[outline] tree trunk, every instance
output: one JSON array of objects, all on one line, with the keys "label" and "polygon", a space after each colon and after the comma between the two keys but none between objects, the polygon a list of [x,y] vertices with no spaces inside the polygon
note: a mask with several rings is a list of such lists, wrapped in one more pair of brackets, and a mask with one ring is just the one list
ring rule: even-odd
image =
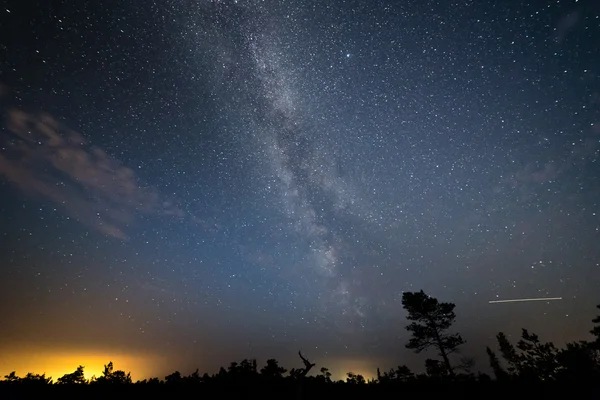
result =
[{"label": "tree trunk", "polygon": [[448,357],[443,348],[443,347],[440,346],[440,352],[443,358],[443,360],[445,364],[449,374],[451,377],[455,377],[455,374],[450,364]]},{"label": "tree trunk", "polygon": [[445,365],[448,371],[450,377],[455,377],[455,374],[451,365],[449,361],[449,359],[443,346],[436,327],[435,331],[435,335],[437,344],[437,346],[443,359]]}]

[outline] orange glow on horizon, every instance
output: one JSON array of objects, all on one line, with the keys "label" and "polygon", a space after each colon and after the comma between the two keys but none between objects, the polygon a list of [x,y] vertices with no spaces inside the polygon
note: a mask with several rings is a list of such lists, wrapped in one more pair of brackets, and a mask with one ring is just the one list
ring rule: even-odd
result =
[{"label": "orange glow on horizon", "polygon": [[46,373],[46,377],[51,377],[55,383],[63,375],[74,372],[79,365],[84,365],[85,378],[89,380],[92,376],[101,377],[105,365],[112,361],[114,366],[114,370],[122,370],[130,373],[133,381],[152,377],[162,361],[158,356],[135,354],[126,354],[118,351],[80,350],[69,351],[56,349],[24,350],[15,349],[3,351],[2,358],[0,358],[0,380],[14,370],[17,375],[22,377],[30,372],[38,374]]},{"label": "orange glow on horizon", "polygon": [[[178,368],[171,368],[167,358],[156,354],[128,353],[122,351],[106,349],[75,349],[16,347],[2,351],[0,361],[0,380],[14,370],[18,376],[23,377],[28,373],[43,374],[52,378],[53,382],[64,375],[74,372],[79,365],[83,365],[85,378],[101,377],[105,365],[112,361],[114,366],[114,370],[122,370],[126,372],[130,372],[133,382],[154,377],[164,378],[164,375],[176,370]],[[349,372],[362,375],[367,381],[376,378],[377,362],[373,360],[351,359],[324,360],[323,365],[328,367],[334,381],[341,380],[345,381]],[[320,375],[320,366],[311,371],[311,375]]]},{"label": "orange glow on horizon", "polygon": [[[331,379],[335,381],[340,380],[346,381],[347,373],[351,372],[358,375],[362,375],[366,381],[376,378],[377,363],[370,360],[354,359],[341,359],[329,361],[331,367],[328,371],[332,374]],[[314,374],[320,374],[320,371],[316,370]]]}]

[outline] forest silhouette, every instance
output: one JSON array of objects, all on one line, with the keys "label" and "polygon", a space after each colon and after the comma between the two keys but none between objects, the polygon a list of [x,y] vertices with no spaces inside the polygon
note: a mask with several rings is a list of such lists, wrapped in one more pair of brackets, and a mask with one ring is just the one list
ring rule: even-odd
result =
[{"label": "forest silhouette", "polygon": [[[112,362],[105,365],[101,376],[85,379],[83,365],[55,380],[42,374],[29,373],[20,378],[13,370],[0,381],[0,398],[28,398],[32,396],[101,398],[107,396],[124,398],[135,397],[205,397],[224,396],[231,397],[252,396],[281,399],[346,398],[383,398],[405,396],[425,398],[437,397],[503,399],[508,396],[532,399],[564,398],[568,396],[585,399],[600,399],[600,316],[593,319],[592,340],[567,343],[562,349],[549,342],[542,342],[538,336],[522,328],[521,338],[514,345],[502,331],[496,335],[497,349],[485,348],[493,376],[473,371],[474,361],[470,358],[457,356],[464,341],[460,334],[450,332],[456,317],[453,303],[441,302],[423,292],[404,292],[402,301],[409,323],[406,328],[412,335],[405,347],[419,353],[431,348],[438,354],[438,359],[424,359],[426,373],[415,374],[405,364],[383,372],[377,369],[377,377],[369,380],[358,374],[348,372],[345,380],[333,380],[328,368],[311,361],[299,351],[301,365],[288,370],[280,365],[276,359],[268,359],[260,369],[255,359],[245,359],[220,368],[216,374],[202,374],[197,370],[186,377],[177,370],[161,379],[157,377],[133,382],[130,373],[115,369]],[[315,375],[308,375],[315,366],[319,372]]]}]

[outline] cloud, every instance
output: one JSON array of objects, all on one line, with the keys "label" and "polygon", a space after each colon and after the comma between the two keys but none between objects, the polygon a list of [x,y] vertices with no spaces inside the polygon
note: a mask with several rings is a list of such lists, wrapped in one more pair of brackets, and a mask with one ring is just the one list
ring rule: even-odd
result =
[{"label": "cloud", "polygon": [[272,270],[278,268],[278,263],[275,257],[270,252],[247,245],[243,244],[238,244],[237,249],[240,255],[241,255],[249,262],[258,266],[262,269],[267,270],[267,269]]},{"label": "cloud", "polygon": [[66,127],[48,114],[34,114],[11,108],[7,114],[5,123],[6,128],[0,135],[0,176],[34,197],[41,197],[51,201],[57,205],[69,216],[106,235],[124,240],[127,239],[127,227],[134,223],[136,214],[151,214],[184,217],[185,213],[180,209],[161,197],[155,188],[141,185],[134,172],[96,146],[90,146],[82,135]]},{"label": "cloud", "polygon": [[588,136],[572,143],[568,150],[567,154],[555,160],[549,161],[542,167],[537,167],[535,163],[529,163],[519,170],[512,176],[507,179],[507,183],[515,187],[531,184],[539,184],[553,181],[564,178],[565,174],[575,168],[579,167],[596,158],[600,145],[600,130],[596,130],[593,126]]},{"label": "cloud", "polygon": [[579,11],[575,11],[562,17],[558,22],[556,26],[555,32],[556,36],[556,41],[561,44],[570,31],[574,29],[579,22],[581,18]]},{"label": "cloud", "polygon": [[516,186],[529,183],[545,183],[557,179],[562,170],[557,167],[556,163],[550,161],[541,168],[537,168],[533,163],[526,165],[523,169],[516,172],[512,179],[512,184]]}]

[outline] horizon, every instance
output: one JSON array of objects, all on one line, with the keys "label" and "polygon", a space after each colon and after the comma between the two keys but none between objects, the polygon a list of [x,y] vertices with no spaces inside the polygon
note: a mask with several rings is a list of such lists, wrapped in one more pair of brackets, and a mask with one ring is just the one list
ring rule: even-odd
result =
[{"label": "horizon", "polygon": [[[166,376],[176,371],[180,371],[183,376],[191,375],[197,368],[201,374],[206,373],[210,375],[217,373],[219,368],[204,371],[201,366],[195,368],[177,369],[171,369],[159,366],[167,359],[164,355],[128,355],[121,352],[102,351],[87,353],[83,351],[70,354],[65,351],[42,351],[38,350],[12,354],[5,354],[0,362],[0,375],[3,380],[5,376],[14,371],[17,376],[24,376],[28,373],[45,374],[47,378],[51,377],[53,382],[64,375],[71,373],[80,365],[84,366],[84,374],[86,379],[101,376],[105,365],[112,361],[116,370],[130,371],[133,382],[156,377],[162,380]],[[351,372],[362,375],[367,380],[375,378],[377,366],[371,371],[371,366],[360,360],[342,360],[332,363],[330,367],[325,363],[317,364],[317,368],[309,372],[308,376],[314,376],[320,373],[319,370],[322,366],[327,367],[332,374],[332,379],[345,381],[347,372]],[[256,360],[260,369],[270,357]],[[244,357],[223,364],[222,367],[227,368],[231,362],[240,362]],[[295,365],[281,365],[287,368],[299,367],[301,363],[296,362]],[[76,361],[87,359],[87,363]],[[32,353],[37,355],[31,358]],[[22,361],[23,357],[27,361]]]},{"label": "horizon", "polygon": [[[130,374],[133,382],[146,380],[155,377],[162,381],[168,375],[174,372],[179,372],[184,376],[188,376],[195,371],[212,376],[217,373],[217,369],[228,367],[227,363],[212,371],[201,370],[198,366],[189,371],[178,369],[167,371],[164,366],[168,359],[163,355],[132,355],[122,351],[99,350],[91,353],[83,351],[79,351],[74,354],[67,354],[69,350],[50,350],[42,348],[33,348],[26,346],[20,353],[4,353],[3,358],[0,362],[0,370],[11,364],[11,370],[5,374],[14,373],[18,376],[23,376],[28,373],[45,375],[52,383],[56,383],[58,378],[73,371],[72,365],[84,365],[84,378],[89,381],[102,376],[102,372],[108,363],[112,362],[115,366],[115,370],[122,370]],[[350,372],[364,377],[367,382],[377,378],[377,374],[373,372],[381,370],[386,373],[389,369],[387,365],[382,368],[371,361],[370,365],[366,365],[364,360],[339,360],[330,365],[326,362],[320,363],[315,363],[317,368],[306,374],[313,377],[319,375],[321,365],[326,368],[331,374],[333,381],[344,381]],[[489,373],[491,369],[487,365],[481,368],[474,364],[469,369],[469,373]],[[267,356],[264,360],[248,356],[244,360],[256,361],[259,368],[264,365],[260,362],[271,358]],[[593,336],[589,330],[584,341],[593,340]],[[419,374],[426,372],[424,368],[416,368],[413,372]],[[163,365],[161,373],[157,373],[159,365]],[[76,363],[78,359],[88,361],[85,363]],[[530,300],[532,299],[516,299],[516,301]],[[230,361],[239,363],[242,359]],[[554,299],[542,299],[549,302]],[[392,365],[392,370],[399,365]]]}]

